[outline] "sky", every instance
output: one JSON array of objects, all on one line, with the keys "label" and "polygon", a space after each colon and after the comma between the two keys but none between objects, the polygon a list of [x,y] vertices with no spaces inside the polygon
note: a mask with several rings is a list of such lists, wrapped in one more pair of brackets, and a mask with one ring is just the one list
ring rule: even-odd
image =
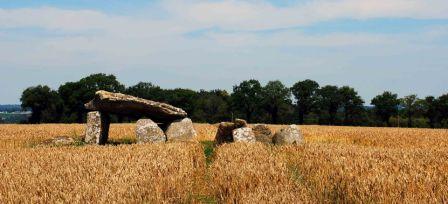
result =
[{"label": "sky", "polygon": [[43,84],[55,89],[65,82],[78,80],[93,73],[104,73],[117,75],[119,81],[129,86],[141,81],[154,83],[164,88],[219,89],[232,90],[232,86],[248,79],[257,79],[264,84],[271,80],[280,80],[288,87],[299,81],[312,78],[321,85],[351,86],[355,88],[368,104],[373,97],[387,90],[397,93],[400,97],[415,93],[420,97],[431,95],[437,96],[448,93],[448,0],[303,0],[191,1],[171,1],[65,0],[51,1],[23,0],[0,0],[0,104],[18,104],[23,90],[28,87]]}]

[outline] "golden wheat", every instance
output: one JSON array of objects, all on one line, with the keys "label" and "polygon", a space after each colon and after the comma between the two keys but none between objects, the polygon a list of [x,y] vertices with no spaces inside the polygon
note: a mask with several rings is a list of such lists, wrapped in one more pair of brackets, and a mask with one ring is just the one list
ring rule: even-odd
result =
[{"label": "golden wheat", "polygon": [[[51,124],[29,125],[21,125],[13,124],[11,125],[0,125],[0,149],[17,148],[34,146],[35,145],[59,136],[65,136],[80,140],[82,139],[85,133],[85,124]],[[135,134],[135,124],[111,124],[109,138],[112,141],[128,140],[134,143],[136,139]],[[213,140],[217,130],[217,125],[201,124],[193,124],[198,134],[198,140],[201,141]]]},{"label": "golden wheat", "polygon": [[4,202],[31,203],[76,203],[97,202],[104,203],[117,202],[121,203],[164,202],[186,202],[194,198],[197,187],[205,169],[205,159],[199,144],[167,144],[165,145],[127,145],[103,147],[92,146],[79,148],[68,147],[56,148],[39,148],[16,150],[8,150],[1,152],[0,163],[2,169],[0,173],[0,201]]},{"label": "golden wheat", "polygon": [[256,144],[235,143],[233,144],[226,144],[220,147],[216,152],[213,164],[210,167],[212,195],[219,201],[226,203],[231,203],[234,201],[240,201],[246,203],[256,203],[256,201],[260,201],[276,203],[290,203],[305,202],[310,200],[309,194],[304,187],[293,179],[293,174],[289,171],[286,160],[282,159],[279,154],[271,149],[273,148],[260,143]]},{"label": "golden wheat", "polygon": [[364,147],[353,145],[315,144],[307,144],[300,147],[283,147],[278,150],[288,162],[288,166],[294,169],[301,178],[301,182],[305,185],[316,202],[363,203],[446,203],[448,199],[448,154],[447,150],[412,148],[390,148]]},{"label": "golden wheat", "polygon": [[[165,202],[173,202],[194,203],[198,202],[245,203],[263,202],[269,203],[448,203],[448,130],[380,128],[341,127],[319,126],[300,126],[307,143],[297,146],[272,146],[268,145],[235,143],[216,147],[210,163],[207,165],[201,144],[118,145],[114,146],[49,147],[35,145],[58,136],[68,136],[80,140],[84,133],[84,125],[45,124],[47,125],[0,125],[0,180],[0,203],[18,202],[29,203],[46,203],[51,202],[74,203],[97,202],[101,203],[116,202],[120,203]],[[134,124],[113,124],[111,128],[110,139],[119,143],[123,140],[135,141]],[[212,141],[216,133],[217,125],[195,124],[195,128],[198,133],[198,141]],[[270,127],[274,132],[284,126],[276,125]]]}]

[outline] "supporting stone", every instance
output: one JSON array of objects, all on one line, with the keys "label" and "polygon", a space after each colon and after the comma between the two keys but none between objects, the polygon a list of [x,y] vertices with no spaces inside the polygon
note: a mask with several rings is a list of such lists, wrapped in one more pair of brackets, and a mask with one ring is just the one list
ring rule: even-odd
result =
[{"label": "supporting stone", "polygon": [[273,140],[274,144],[279,145],[296,144],[300,144],[304,142],[304,140],[302,135],[300,132],[299,128],[295,125],[290,125],[287,127],[282,129],[275,134]]},{"label": "supporting stone", "polygon": [[191,119],[187,118],[182,119],[174,121],[168,127],[166,131],[167,141],[171,142],[176,141],[195,141],[197,135],[192,123]]},{"label": "supporting stone", "polygon": [[110,124],[110,117],[108,114],[99,112],[100,111],[92,111],[94,112],[89,112],[87,115],[87,127],[86,131],[85,140],[86,143],[103,145],[107,142]]},{"label": "supporting stone", "polygon": [[218,127],[217,133],[215,137],[215,141],[219,146],[219,144],[228,143],[234,142],[233,135],[233,130],[237,129],[238,128],[247,127],[247,123],[245,120],[241,119],[235,119],[235,121],[233,122],[221,122]]},{"label": "supporting stone", "polygon": [[137,143],[161,143],[166,142],[166,138],[165,134],[162,130],[156,123],[149,119],[141,119],[137,121],[136,126],[136,133]]},{"label": "supporting stone", "polygon": [[234,142],[243,142],[252,143],[256,142],[255,136],[253,130],[252,132],[252,128],[246,127],[241,127],[243,128],[238,128],[234,130],[233,131],[233,138]]},{"label": "supporting stone", "polygon": [[235,124],[232,122],[221,122],[218,127],[218,129],[215,138],[215,143],[218,144],[229,143],[233,142],[233,139],[232,132],[235,128]]},{"label": "supporting stone", "polygon": [[253,126],[253,131],[255,135],[256,140],[259,142],[265,143],[268,144],[272,144],[273,142],[273,138],[274,134],[272,132],[266,124],[257,124]]}]

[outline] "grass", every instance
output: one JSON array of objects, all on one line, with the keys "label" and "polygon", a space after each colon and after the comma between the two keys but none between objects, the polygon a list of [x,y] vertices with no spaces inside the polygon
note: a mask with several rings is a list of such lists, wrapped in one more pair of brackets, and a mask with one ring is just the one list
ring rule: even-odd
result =
[{"label": "grass", "polygon": [[136,142],[137,141],[133,138],[125,137],[121,137],[123,138],[115,139],[117,138],[113,139],[110,139],[108,142],[108,144],[113,145],[126,145],[135,144]]},{"label": "grass", "polygon": [[213,160],[213,156],[215,145],[214,141],[203,141],[199,142],[202,144],[204,150],[204,154],[206,158],[206,162],[207,166],[211,164]]},{"label": "grass", "polygon": [[86,145],[86,144],[83,139],[79,138],[77,139],[75,139],[73,145],[74,146],[78,147],[82,147],[82,146]]}]

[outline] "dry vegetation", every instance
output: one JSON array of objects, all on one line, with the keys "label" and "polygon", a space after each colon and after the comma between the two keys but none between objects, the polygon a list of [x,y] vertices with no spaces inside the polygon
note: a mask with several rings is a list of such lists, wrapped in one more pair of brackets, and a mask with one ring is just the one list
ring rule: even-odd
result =
[{"label": "dry vegetation", "polygon": [[[308,126],[301,126],[306,141],[304,145],[279,147],[260,144],[228,144],[215,148],[211,161],[207,164],[202,144],[122,145],[109,145],[104,147],[90,146],[43,147],[36,145],[57,136],[67,136],[81,139],[84,132],[84,125],[56,125],[0,125],[0,132],[0,202],[37,203],[60,202],[73,203],[95,202],[106,203],[113,201],[139,203],[146,202],[195,203],[199,202],[246,203],[255,203],[261,200],[274,203],[373,203],[448,203],[448,130],[442,130]],[[134,142],[134,126],[130,124],[114,124],[111,128],[111,138],[114,144]],[[216,125],[194,124],[201,142],[212,140],[216,132]],[[282,126],[271,126],[272,129],[278,129]]]},{"label": "dry vegetation", "polygon": [[167,145],[129,145],[102,147],[81,147],[39,148],[5,151],[1,151],[0,165],[2,169],[0,176],[0,200],[4,202],[33,203],[85,203],[91,201],[103,203],[109,203],[116,201],[124,203],[135,202],[153,203],[162,200],[168,202],[187,202],[193,196],[200,185],[201,178],[205,170],[204,154],[199,146],[190,144],[169,144]]}]

